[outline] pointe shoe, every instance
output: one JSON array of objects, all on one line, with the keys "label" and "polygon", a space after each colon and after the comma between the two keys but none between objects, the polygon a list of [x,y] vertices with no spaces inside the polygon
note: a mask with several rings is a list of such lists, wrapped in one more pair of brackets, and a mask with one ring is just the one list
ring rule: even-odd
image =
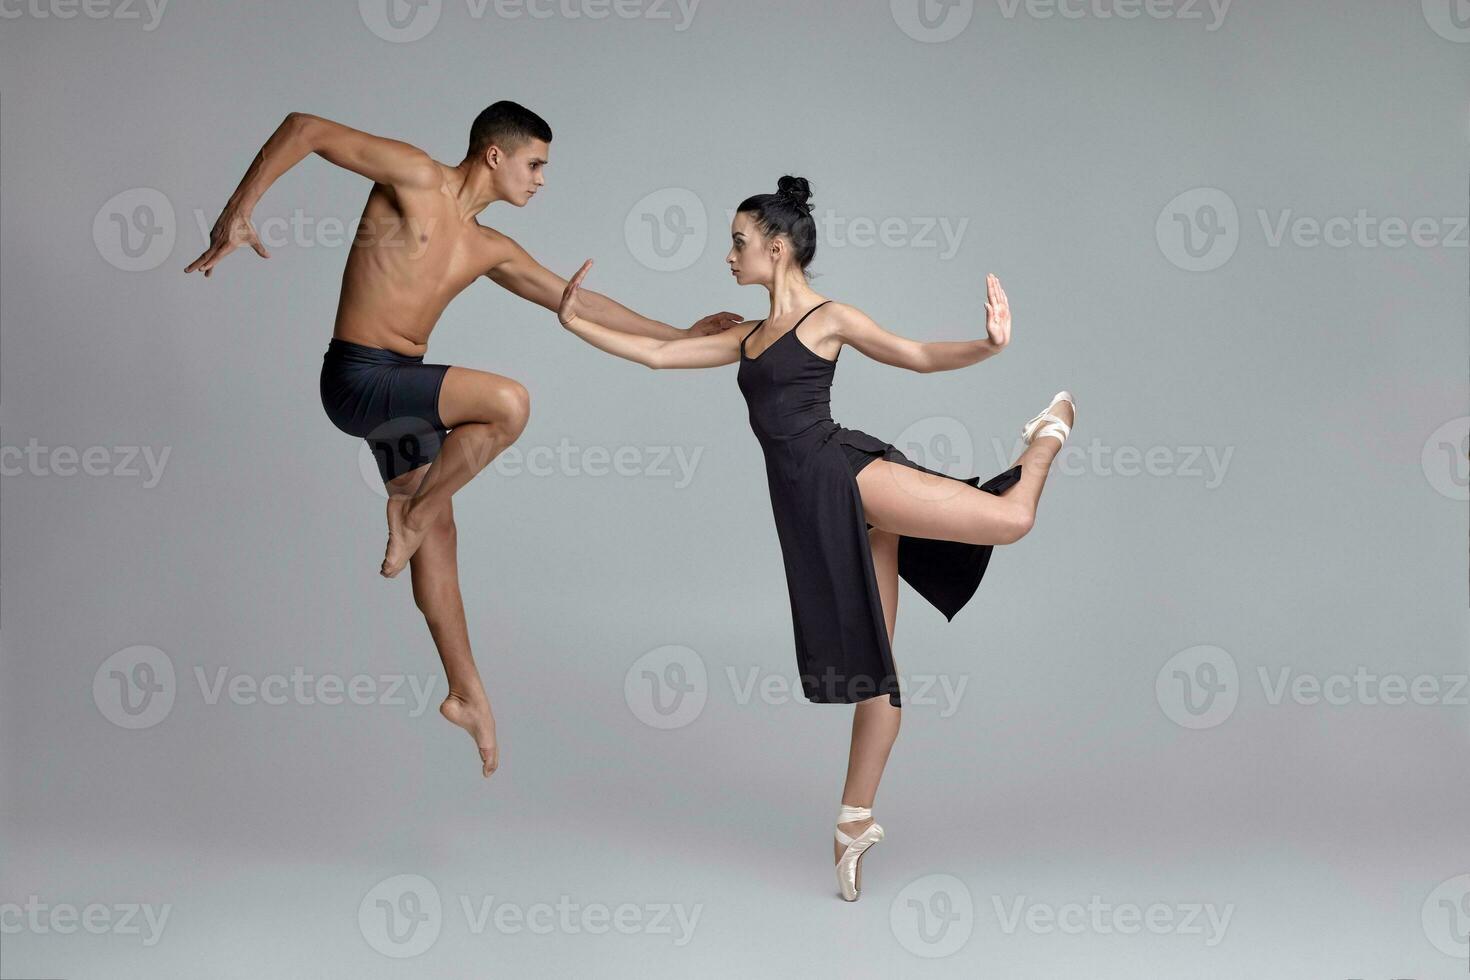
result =
[{"label": "pointe shoe", "polygon": [[1070,432],[1070,425],[1051,412],[1051,408],[1059,402],[1065,401],[1072,406],[1075,415],[1076,405],[1070,392],[1063,390],[1056,394],[1046,410],[1035,416],[1023,426],[1023,440],[1029,447],[1037,437],[1052,436],[1064,444]]},{"label": "pointe shoe", "polygon": [[[861,883],[861,859],[870,847],[883,839],[884,832],[881,826],[875,822],[855,838],[848,835],[839,828],[835,830],[836,841],[846,849],[836,864],[836,870],[841,896],[845,901],[856,901],[860,895]],[[855,807],[843,804],[836,823],[840,824],[869,819],[871,815],[871,808]]]}]

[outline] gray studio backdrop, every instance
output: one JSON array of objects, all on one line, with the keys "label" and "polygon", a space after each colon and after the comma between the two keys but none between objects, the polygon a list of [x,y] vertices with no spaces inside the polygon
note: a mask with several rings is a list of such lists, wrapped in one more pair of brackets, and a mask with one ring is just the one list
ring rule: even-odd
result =
[{"label": "gray studio backdrop", "polygon": [[[0,166],[3,170],[3,868],[0,889],[0,977],[845,976],[1446,978],[1465,975],[1470,913],[1467,746],[1467,100],[1470,6],[1466,1],[926,0],[778,3],[767,0],[371,0],[302,4],[0,0]],[[975,601],[950,625],[904,587],[895,649],[910,701],[876,811],[890,837],[868,860],[861,902],[837,900],[828,854],[852,709],[807,704],[796,689],[790,613],[761,461],[731,369],[656,374],[599,353],[488,281],[449,307],[429,357],[512,375],[532,391],[532,418],[519,444],[457,498],[463,590],[503,741],[501,772],[483,784],[470,741],[435,715],[445,684],[407,580],[381,581],[382,503],[359,447],[323,416],[316,381],[365,181],[311,157],[273,187],[255,213],[275,257],[234,254],[209,281],[181,272],[259,146],[292,109],[410,141],[457,163],[474,114],[500,97],[534,107],[555,129],[546,191],[523,211],[495,205],[483,217],[563,275],[595,257],[591,287],[681,327],[722,308],[763,316],[764,293],[736,288],[722,266],[731,208],[787,172],[811,179],[820,231],[815,287],[918,339],[970,339],[983,330],[983,275],[1001,275],[1016,312],[1012,349],[965,372],[913,376],[847,353],[836,375],[834,416],[955,473],[989,476],[1010,463],[1021,423],[1067,386],[1081,408],[1029,538],[999,551]]]}]

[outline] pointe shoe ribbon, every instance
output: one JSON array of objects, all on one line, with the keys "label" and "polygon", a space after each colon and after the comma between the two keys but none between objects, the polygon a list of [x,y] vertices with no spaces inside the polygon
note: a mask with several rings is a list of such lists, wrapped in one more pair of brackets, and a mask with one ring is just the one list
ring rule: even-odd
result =
[{"label": "pointe shoe ribbon", "polygon": [[[860,891],[858,880],[859,860],[870,847],[883,839],[884,832],[881,826],[875,822],[856,837],[850,836],[837,827],[835,831],[835,839],[846,849],[835,866],[842,898],[847,901],[854,901],[859,897]],[[838,825],[871,818],[871,808],[842,805],[837,821]]]},{"label": "pointe shoe ribbon", "polygon": [[1052,399],[1047,409],[1035,416],[1023,426],[1023,439],[1028,446],[1037,438],[1047,436],[1053,437],[1064,443],[1070,433],[1070,425],[1057,416],[1051,413],[1050,409],[1058,403],[1064,401],[1071,405],[1075,415],[1076,407],[1072,396],[1069,391],[1064,390],[1057,393]]}]

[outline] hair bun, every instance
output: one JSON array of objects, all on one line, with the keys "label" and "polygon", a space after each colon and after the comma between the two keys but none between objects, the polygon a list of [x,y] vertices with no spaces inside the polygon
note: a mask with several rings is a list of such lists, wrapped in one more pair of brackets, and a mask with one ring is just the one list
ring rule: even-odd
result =
[{"label": "hair bun", "polygon": [[780,178],[777,191],[778,195],[809,211],[812,207],[808,203],[811,193],[809,182],[805,178],[787,175]]}]

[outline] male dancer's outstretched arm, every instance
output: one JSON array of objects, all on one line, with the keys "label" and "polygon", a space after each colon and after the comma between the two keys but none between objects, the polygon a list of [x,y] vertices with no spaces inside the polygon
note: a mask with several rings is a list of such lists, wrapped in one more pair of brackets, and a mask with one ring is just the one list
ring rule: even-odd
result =
[{"label": "male dancer's outstretched arm", "polygon": [[[184,270],[188,273],[202,269],[207,279],[223,256],[246,244],[263,258],[271,257],[251,223],[254,207],[273,183],[311,153],[380,184],[395,188],[430,188],[440,180],[439,165],[424,151],[406,142],[378,137],[315,115],[292,111],[262,147],[216,221],[208,248]],[[499,263],[485,272],[486,277],[517,295],[554,312],[568,282],[544,267],[510,237],[488,229],[503,247]],[[741,321],[738,313],[723,312],[706,316],[686,330],[641,315],[602,294],[585,289],[581,299],[588,314],[612,330],[669,340],[718,333]]]},{"label": "male dancer's outstretched arm", "polygon": [[[388,545],[380,571],[388,578],[411,566],[414,595],[444,664],[450,688],[440,713],[473,736],[485,776],[498,767],[498,745],[490,703],[471,651],[458,578],[452,496],[519,436],[529,417],[529,392],[516,380],[487,372],[422,362],[429,336],[449,302],[482,276],[537,304],[555,311],[565,284],[508,237],[477,222],[477,215],[498,200],[521,208],[543,185],[552,132],[542,118],[513,102],[497,102],[474,120],[466,157],[457,165],[442,164],[408,143],[371,135],[310,114],[291,113],[261,149],[215,223],[207,250],[185,269],[210,276],[222,258],[243,245],[269,258],[250,221],[254,207],[274,181],[312,152],[373,181],[346,264],[333,335],[322,369],[321,396],[329,418],[345,432],[368,440],[387,488]],[[586,293],[583,300],[608,327],[645,342],[718,333],[740,318],[728,312],[706,317],[686,331],[637,314],[605,297]]]}]

